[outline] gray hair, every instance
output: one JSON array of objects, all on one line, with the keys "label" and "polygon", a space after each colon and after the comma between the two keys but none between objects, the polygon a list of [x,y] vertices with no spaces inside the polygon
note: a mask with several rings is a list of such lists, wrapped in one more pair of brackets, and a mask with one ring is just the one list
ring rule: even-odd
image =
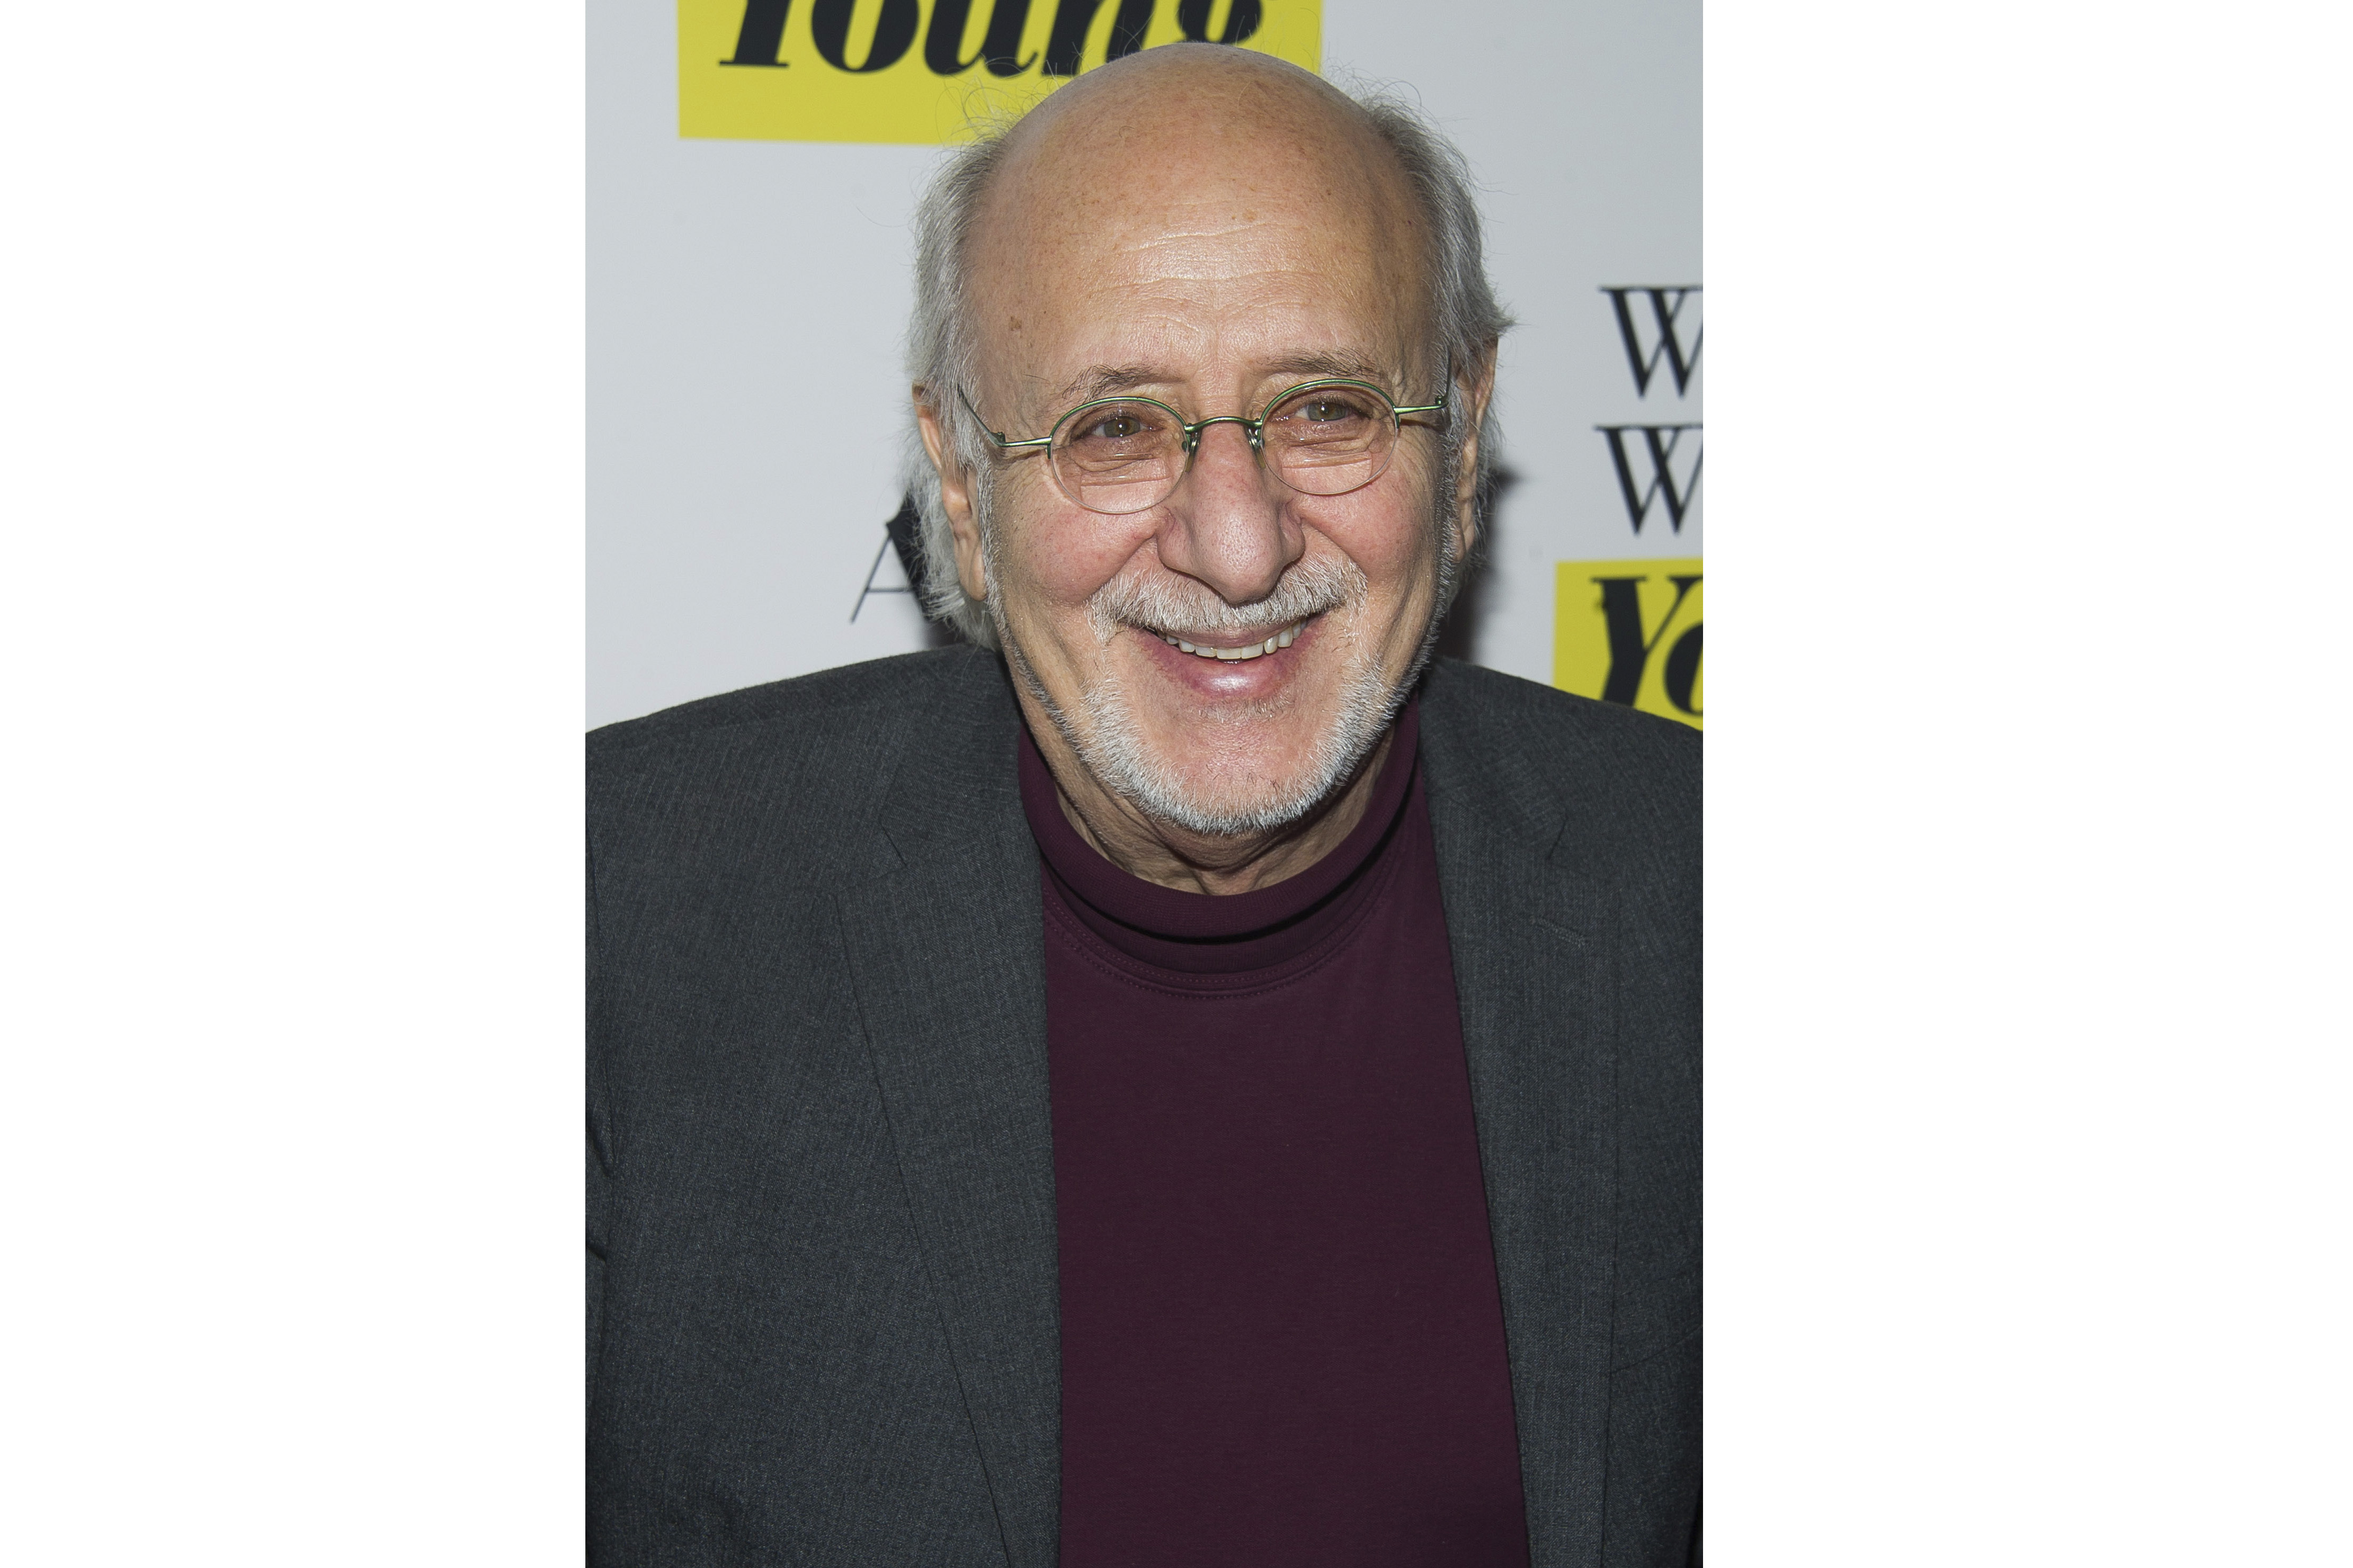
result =
[{"label": "gray hair", "polygon": [[[978,139],[948,154],[915,209],[915,296],[908,339],[907,367],[912,379],[925,387],[952,458],[972,475],[979,515],[986,531],[991,472],[989,443],[956,394],[975,383],[977,347],[965,285],[965,262],[976,221],[1014,121],[985,125]],[[1484,268],[1481,220],[1467,161],[1418,106],[1391,89],[1344,89],[1398,162],[1425,215],[1431,239],[1430,274],[1439,359],[1459,374],[1472,374],[1512,321],[1495,296]],[[922,596],[928,614],[984,647],[999,644],[987,606],[966,595],[956,574],[953,539],[938,477],[911,418],[905,447],[904,477],[920,518]],[[1491,405],[1480,428],[1476,494],[1484,509],[1498,450]],[[1459,421],[1450,425],[1444,473],[1454,473],[1463,434]],[[1457,586],[1468,572],[1448,574]]]}]

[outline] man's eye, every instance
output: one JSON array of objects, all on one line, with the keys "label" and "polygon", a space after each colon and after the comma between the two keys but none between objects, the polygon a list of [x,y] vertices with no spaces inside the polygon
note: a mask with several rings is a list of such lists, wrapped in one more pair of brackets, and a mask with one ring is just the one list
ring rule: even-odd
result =
[{"label": "man's eye", "polygon": [[1366,421],[1373,416],[1365,398],[1342,391],[1308,394],[1283,412],[1286,421],[1306,426],[1332,427],[1343,427]]},{"label": "man's eye", "polygon": [[1079,440],[1121,443],[1132,443],[1148,434],[1148,426],[1142,417],[1131,412],[1113,412],[1097,416],[1077,433]]}]

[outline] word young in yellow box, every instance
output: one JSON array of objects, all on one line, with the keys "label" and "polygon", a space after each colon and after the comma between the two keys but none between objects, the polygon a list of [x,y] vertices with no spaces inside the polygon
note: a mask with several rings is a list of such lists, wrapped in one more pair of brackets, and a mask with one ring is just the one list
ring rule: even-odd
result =
[{"label": "word young in yellow box", "polygon": [[1556,688],[1673,718],[1697,728],[1702,724],[1702,565],[1700,558],[1557,563],[1554,679]]},{"label": "word young in yellow box", "polygon": [[680,135],[695,138],[935,143],[966,140],[976,123],[1017,113],[1082,71],[1143,48],[1187,39],[1240,46],[1316,69],[1319,64],[1321,0],[678,0]]}]

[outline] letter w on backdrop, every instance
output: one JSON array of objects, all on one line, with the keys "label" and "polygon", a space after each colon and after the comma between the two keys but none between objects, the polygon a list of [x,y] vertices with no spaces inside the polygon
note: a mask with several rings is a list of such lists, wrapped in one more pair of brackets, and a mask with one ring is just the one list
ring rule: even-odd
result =
[{"label": "letter w on backdrop", "polygon": [[1240,46],[1318,69],[1322,0],[678,0],[680,135],[691,138],[927,143],[965,141],[976,124],[1019,111],[1084,70],[1143,48],[1187,39]]},{"label": "letter w on backdrop", "polygon": [[[1651,711],[1701,727],[1703,682],[1702,564],[1699,557],[1556,562],[1553,682],[1562,689]],[[1630,388],[1648,418],[1599,425],[1631,542],[1643,540],[1645,523],[1663,522],[1671,536],[1683,536],[1686,521],[1694,520],[1701,473],[1701,424],[1686,416],[1654,424],[1671,396],[1677,415],[1684,415],[1693,400],[1704,340],[1700,313],[1701,285],[1602,286],[1630,378]]]}]

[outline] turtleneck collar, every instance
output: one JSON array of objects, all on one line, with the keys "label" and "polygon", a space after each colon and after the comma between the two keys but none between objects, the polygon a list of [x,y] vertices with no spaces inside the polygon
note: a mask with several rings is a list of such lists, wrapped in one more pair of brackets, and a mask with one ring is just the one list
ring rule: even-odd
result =
[{"label": "turtleneck collar", "polygon": [[1125,872],[1090,846],[1064,815],[1052,774],[1025,725],[1018,740],[1020,784],[1025,813],[1050,874],[1072,914],[1099,938],[1128,958],[1157,967],[1195,973],[1232,973],[1269,968],[1304,954],[1345,924],[1381,879],[1382,851],[1402,817],[1418,775],[1418,701],[1409,702],[1395,722],[1393,738],[1362,819],[1336,847],[1298,875],[1249,892],[1216,897],[1162,887]]}]

